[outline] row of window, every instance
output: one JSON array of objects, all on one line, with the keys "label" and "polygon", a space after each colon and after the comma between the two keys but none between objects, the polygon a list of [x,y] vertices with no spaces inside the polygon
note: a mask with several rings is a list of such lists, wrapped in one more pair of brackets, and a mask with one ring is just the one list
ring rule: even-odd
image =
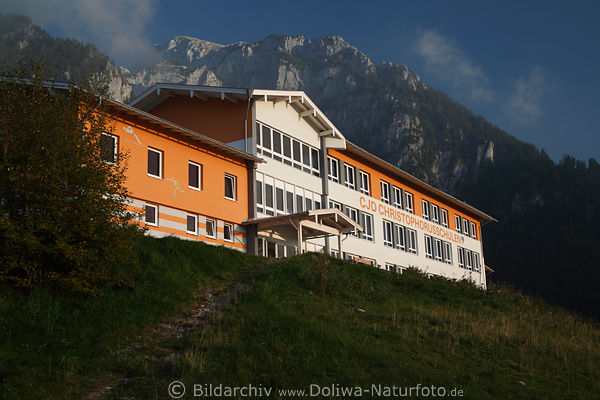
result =
[{"label": "row of window", "polygon": [[417,235],[415,230],[410,229],[398,224],[395,224],[389,221],[385,220],[383,222],[383,241],[385,246],[392,247],[410,253],[417,254]]},{"label": "row of window", "polygon": [[315,176],[320,176],[320,150],[301,142],[260,123],[256,123],[256,137],[257,153],[284,163],[295,168],[311,174]]},{"label": "row of window", "polygon": [[451,243],[433,237],[428,235],[424,235],[425,241],[425,254],[426,258],[432,259],[449,264],[452,264],[452,260]]},{"label": "row of window", "polygon": [[256,189],[257,211],[271,216],[278,215],[291,214],[321,208],[321,197],[319,194],[289,183],[274,179],[274,178],[257,172]]},{"label": "row of window", "polygon": [[462,268],[476,272],[480,272],[480,257],[478,253],[458,246],[458,267]]},{"label": "row of window", "polygon": [[477,232],[475,223],[468,220],[456,214],[455,216],[456,231],[472,238],[477,239]]},{"label": "row of window", "polygon": [[[334,182],[342,184],[351,189],[356,190],[366,195],[370,195],[370,178],[369,174],[355,167],[335,158],[329,156],[327,157],[328,169],[328,179]],[[343,168],[339,168],[341,164]]]},{"label": "row of window", "polygon": [[445,209],[427,200],[422,199],[422,214],[423,218],[427,220],[443,226],[447,228],[448,226],[448,211]]},{"label": "row of window", "polygon": [[413,194],[407,191],[380,179],[381,195],[381,201],[384,203],[393,205],[397,208],[404,210],[410,213],[414,213]]},{"label": "row of window", "polygon": [[[145,204],[145,223],[150,226],[159,227],[159,205]],[[187,214],[186,229],[186,233],[194,235],[199,235],[200,233],[198,226],[198,215],[192,214]],[[206,237],[216,239],[217,237],[217,221],[212,219],[207,218],[205,232]],[[224,240],[226,241],[233,242],[234,238],[234,224],[224,222]]]}]

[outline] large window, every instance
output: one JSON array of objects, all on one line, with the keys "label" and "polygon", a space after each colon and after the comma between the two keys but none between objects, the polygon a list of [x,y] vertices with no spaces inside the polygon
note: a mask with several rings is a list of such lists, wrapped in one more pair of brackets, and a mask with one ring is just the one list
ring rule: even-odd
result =
[{"label": "large window", "polygon": [[448,211],[445,209],[441,208],[441,224],[445,227],[447,228],[448,226]]},{"label": "large window", "polygon": [[439,208],[437,205],[433,204],[431,204],[431,214],[432,222],[439,224],[440,222]]},{"label": "large window", "polygon": [[256,123],[257,153],[284,163],[300,170],[302,170],[315,176],[320,176],[320,153],[318,149],[291,138],[291,137],[261,124],[262,123]]},{"label": "large window", "polygon": [[187,233],[195,235],[197,235],[198,232],[197,227],[198,227],[197,220],[197,216],[188,214],[187,217]]},{"label": "large window", "polygon": [[452,259],[451,244],[448,242],[443,241],[443,261],[448,264],[452,264]]},{"label": "large window", "polygon": [[432,259],[434,258],[433,251],[434,253],[433,246],[433,239],[431,236],[427,235],[425,235],[425,254],[426,258]]},{"label": "large window", "polygon": [[369,241],[373,241],[373,219],[372,215],[365,213],[361,213],[361,225],[363,229],[363,230],[361,237]]},{"label": "large window", "polygon": [[163,152],[159,150],[148,148],[148,168],[147,172],[149,176],[155,177],[161,179],[162,179],[163,161]]},{"label": "large window", "polygon": [[410,253],[417,254],[417,238],[416,231],[411,229],[406,229],[407,231],[407,251]]},{"label": "large window", "polygon": [[370,186],[369,181],[370,181],[368,173],[361,171],[359,171],[360,179],[360,191],[366,195],[370,195]]},{"label": "large window", "polygon": [[470,236],[469,227],[469,221],[467,219],[463,218],[462,217],[463,229],[463,234]]},{"label": "large window", "polygon": [[380,181],[381,191],[381,201],[387,204],[390,204],[390,184],[384,181]]},{"label": "large window", "polygon": [[339,183],[339,163],[337,159],[330,157],[327,158],[328,164],[328,178],[333,181],[337,183]]},{"label": "large window", "polygon": [[430,220],[430,203],[426,200],[422,200],[422,217],[426,220]]},{"label": "large window", "polygon": [[436,260],[439,261],[443,261],[443,250],[442,241],[439,239],[434,239],[434,255]]},{"label": "large window", "polygon": [[395,186],[393,186],[393,198],[394,206],[400,209],[402,209],[402,190],[399,188]]},{"label": "large window", "polygon": [[455,228],[456,232],[461,233],[462,233],[461,229],[462,225],[461,218],[459,215],[455,215]]},{"label": "large window", "polygon": [[154,205],[146,204],[145,207],[145,222],[147,225],[154,226],[158,226],[158,206]]},{"label": "large window", "polygon": [[400,225],[394,225],[395,229],[395,247],[403,251],[406,251],[406,246],[405,239],[406,235],[405,231],[406,229],[404,226]]},{"label": "large window", "polygon": [[477,239],[476,227],[475,223],[471,222],[470,223],[470,236],[475,239]]},{"label": "large window", "polygon": [[[359,223],[358,212],[356,209],[349,207],[344,207],[344,213],[352,220],[358,224]],[[352,235],[357,236],[357,233],[355,229],[352,233]]]},{"label": "large window", "polygon": [[355,169],[352,165],[344,164],[344,174],[345,186],[346,186],[354,190],[356,186],[355,183]]},{"label": "large window", "polygon": [[202,181],[201,177],[202,169],[201,165],[193,162],[189,161],[188,166],[188,186],[195,190],[201,190],[202,186],[201,185]]},{"label": "large window", "polygon": [[101,154],[101,159],[106,162],[112,164],[117,164],[118,146],[118,137],[107,133],[102,133],[100,138]]},{"label": "large window", "polygon": [[389,247],[393,247],[393,225],[391,222],[384,220],[383,223],[383,239],[384,245]]},{"label": "large window", "polygon": [[224,178],[225,186],[225,198],[232,200],[236,200],[236,177],[232,175],[226,174],[225,175],[225,180]]},{"label": "large window", "polygon": [[458,247],[458,266],[461,268],[465,268],[465,249],[461,247]]},{"label": "large window", "polygon": [[413,198],[413,197],[412,193],[404,191],[405,203],[405,210],[410,213],[414,213]]}]

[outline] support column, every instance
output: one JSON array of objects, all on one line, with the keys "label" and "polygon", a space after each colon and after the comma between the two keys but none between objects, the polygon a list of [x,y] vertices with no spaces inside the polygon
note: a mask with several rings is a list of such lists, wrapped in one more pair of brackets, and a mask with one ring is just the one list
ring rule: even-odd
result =
[{"label": "support column", "polygon": [[338,234],[338,244],[339,258],[342,259],[343,259],[342,245],[341,246],[342,241],[341,238],[341,234]]},{"label": "support column", "polygon": [[299,221],[298,227],[297,231],[298,229],[298,254],[302,254],[303,252],[303,248],[302,244],[303,240],[302,235],[302,223],[303,222]]}]

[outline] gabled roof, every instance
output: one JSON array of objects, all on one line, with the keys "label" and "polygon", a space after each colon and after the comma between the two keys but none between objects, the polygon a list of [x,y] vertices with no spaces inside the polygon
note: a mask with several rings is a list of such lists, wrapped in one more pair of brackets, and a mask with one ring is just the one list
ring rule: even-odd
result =
[{"label": "gabled roof", "polygon": [[251,99],[258,101],[286,102],[292,106],[306,122],[322,136],[329,136],[337,138],[345,142],[345,138],[329,119],[303,91],[290,91],[276,90],[231,88],[211,86],[158,83],[157,83],[152,86],[130,101],[129,105],[145,111],[149,111],[173,95],[183,95],[198,98],[202,100],[213,98],[229,101],[234,103],[245,102]]}]

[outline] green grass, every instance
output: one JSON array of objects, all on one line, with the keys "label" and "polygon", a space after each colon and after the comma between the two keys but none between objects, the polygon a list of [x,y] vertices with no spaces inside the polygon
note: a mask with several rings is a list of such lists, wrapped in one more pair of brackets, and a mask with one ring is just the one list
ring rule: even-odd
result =
[{"label": "green grass", "polygon": [[[415,272],[398,275],[313,254],[294,257],[268,266],[266,261],[227,250],[174,240],[147,240],[141,253],[142,267],[134,291],[123,293],[109,293],[98,299],[72,299],[39,290],[28,296],[10,291],[4,292],[0,306],[0,352],[5,383],[0,386],[5,398],[78,398],[111,374],[130,378],[107,397],[111,398],[167,399],[167,384],[180,379],[189,388],[185,398],[193,398],[190,387],[194,384],[252,385],[282,389],[304,389],[313,384],[368,387],[372,384],[407,386],[423,385],[462,389],[467,399],[590,399],[600,394],[600,324],[584,319],[504,287],[492,287],[486,293],[467,284],[427,278]],[[165,316],[183,311],[203,288],[222,285],[252,273],[248,289],[217,318],[184,339],[164,338],[154,339],[142,330],[164,320]],[[158,341],[179,355],[168,361],[148,356],[148,349]],[[115,356],[115,351],[141,340],[149,342],[143,350]]]},{"label": "green grass", "polygon": [[138,252],[139,265],[131,267],[136,269],[136,280],[132,289],[109,290],[99,297],[74,297],[43,289],[37,289],[27,293],[4,288],[0,292],[0,382],[0,399],[50,399],[79,398],[96,387],[112,374],[127,373],[133,361],[115,353],[142,339],[146,329],[180,312],[195,301],[202,293],[204,288],[224,285],[243,276],[264,263],[261,259],[223,248],[170,238],[161,240],[145,237]]}]

